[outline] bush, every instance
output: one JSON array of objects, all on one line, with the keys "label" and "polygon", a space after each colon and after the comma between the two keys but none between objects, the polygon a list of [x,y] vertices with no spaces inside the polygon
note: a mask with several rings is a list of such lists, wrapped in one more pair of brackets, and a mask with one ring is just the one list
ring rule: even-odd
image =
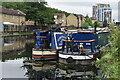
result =
[{"label": "bush", "polygon": [[109,38],[110,47],[106,47],[101,51],[104,53],[106,53],[101,59],[95,62],[95,65],[100,68],[100,72],[102,73],[102,77],[107,78],[113,78],[118,79],[116,78],[120,79],[119,76],[120,72],[119,69],[120,61],[119,63],[120,53],[120,35],[119,37],[120,33],[120,28],[116,27],[118,28],[112,28],[112,30],[111,34]]}]

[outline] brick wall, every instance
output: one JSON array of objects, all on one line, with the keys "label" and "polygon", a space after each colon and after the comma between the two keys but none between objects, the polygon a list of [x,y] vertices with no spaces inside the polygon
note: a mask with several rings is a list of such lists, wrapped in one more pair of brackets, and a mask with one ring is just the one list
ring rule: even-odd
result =
[{"label": "brick wall", "polygon": [[22,22],[25,22],[25,16],[20,16],[14,15],[2,14],[2,22],[9,22],[13,23],[17,25],[22,25]]}]

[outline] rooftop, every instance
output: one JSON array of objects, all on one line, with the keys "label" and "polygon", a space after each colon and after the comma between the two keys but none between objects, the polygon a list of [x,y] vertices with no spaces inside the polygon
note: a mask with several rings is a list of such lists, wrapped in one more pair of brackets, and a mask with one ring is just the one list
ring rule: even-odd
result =
[{"label": "rooftop", "polygon": [[0,13],[5,14],[13,15],[26,16],[26,14],[19,10],[9,9],[5,8],[1,6],[0,7]]},{"label": "rooftop", "polygon": [[56,18],[58,18],[62,17],[61,18],[66,14],[62,13],[57,13],[53,15],[58,17]]}]

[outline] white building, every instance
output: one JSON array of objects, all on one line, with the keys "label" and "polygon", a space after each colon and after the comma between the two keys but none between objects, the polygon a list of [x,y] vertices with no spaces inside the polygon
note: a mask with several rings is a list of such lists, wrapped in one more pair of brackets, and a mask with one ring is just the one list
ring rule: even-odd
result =
[{"label": "white building", "polygon": [[93,19],[95,19],[99,21],[104,21],[106,19],[108,23],[111,23],[112,19],[112,10],[109,4],[98,4],[94,6],[93,7]]},{"label": "white building", "polygon": [[118,3],[118,20],[120,23],[120,0]]}]

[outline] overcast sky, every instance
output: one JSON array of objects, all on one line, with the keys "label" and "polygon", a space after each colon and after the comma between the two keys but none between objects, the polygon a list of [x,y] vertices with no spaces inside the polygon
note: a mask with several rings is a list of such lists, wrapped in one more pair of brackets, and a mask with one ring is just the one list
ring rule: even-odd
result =
[{"label": "overcast sky", "polygon": [[118,21],[118,1],[120,1],[120,0],[46,0],[48,3],[49,7],[56,8],[60,10],[61,10],[72,13],[81,14],[85,16],[86,16],[87,13],[91,18],[92,16],[92,6],[99,3],[107,4],[111,4],[110,5],[112,9],[112,19],[115,19],[115,21]]}]

